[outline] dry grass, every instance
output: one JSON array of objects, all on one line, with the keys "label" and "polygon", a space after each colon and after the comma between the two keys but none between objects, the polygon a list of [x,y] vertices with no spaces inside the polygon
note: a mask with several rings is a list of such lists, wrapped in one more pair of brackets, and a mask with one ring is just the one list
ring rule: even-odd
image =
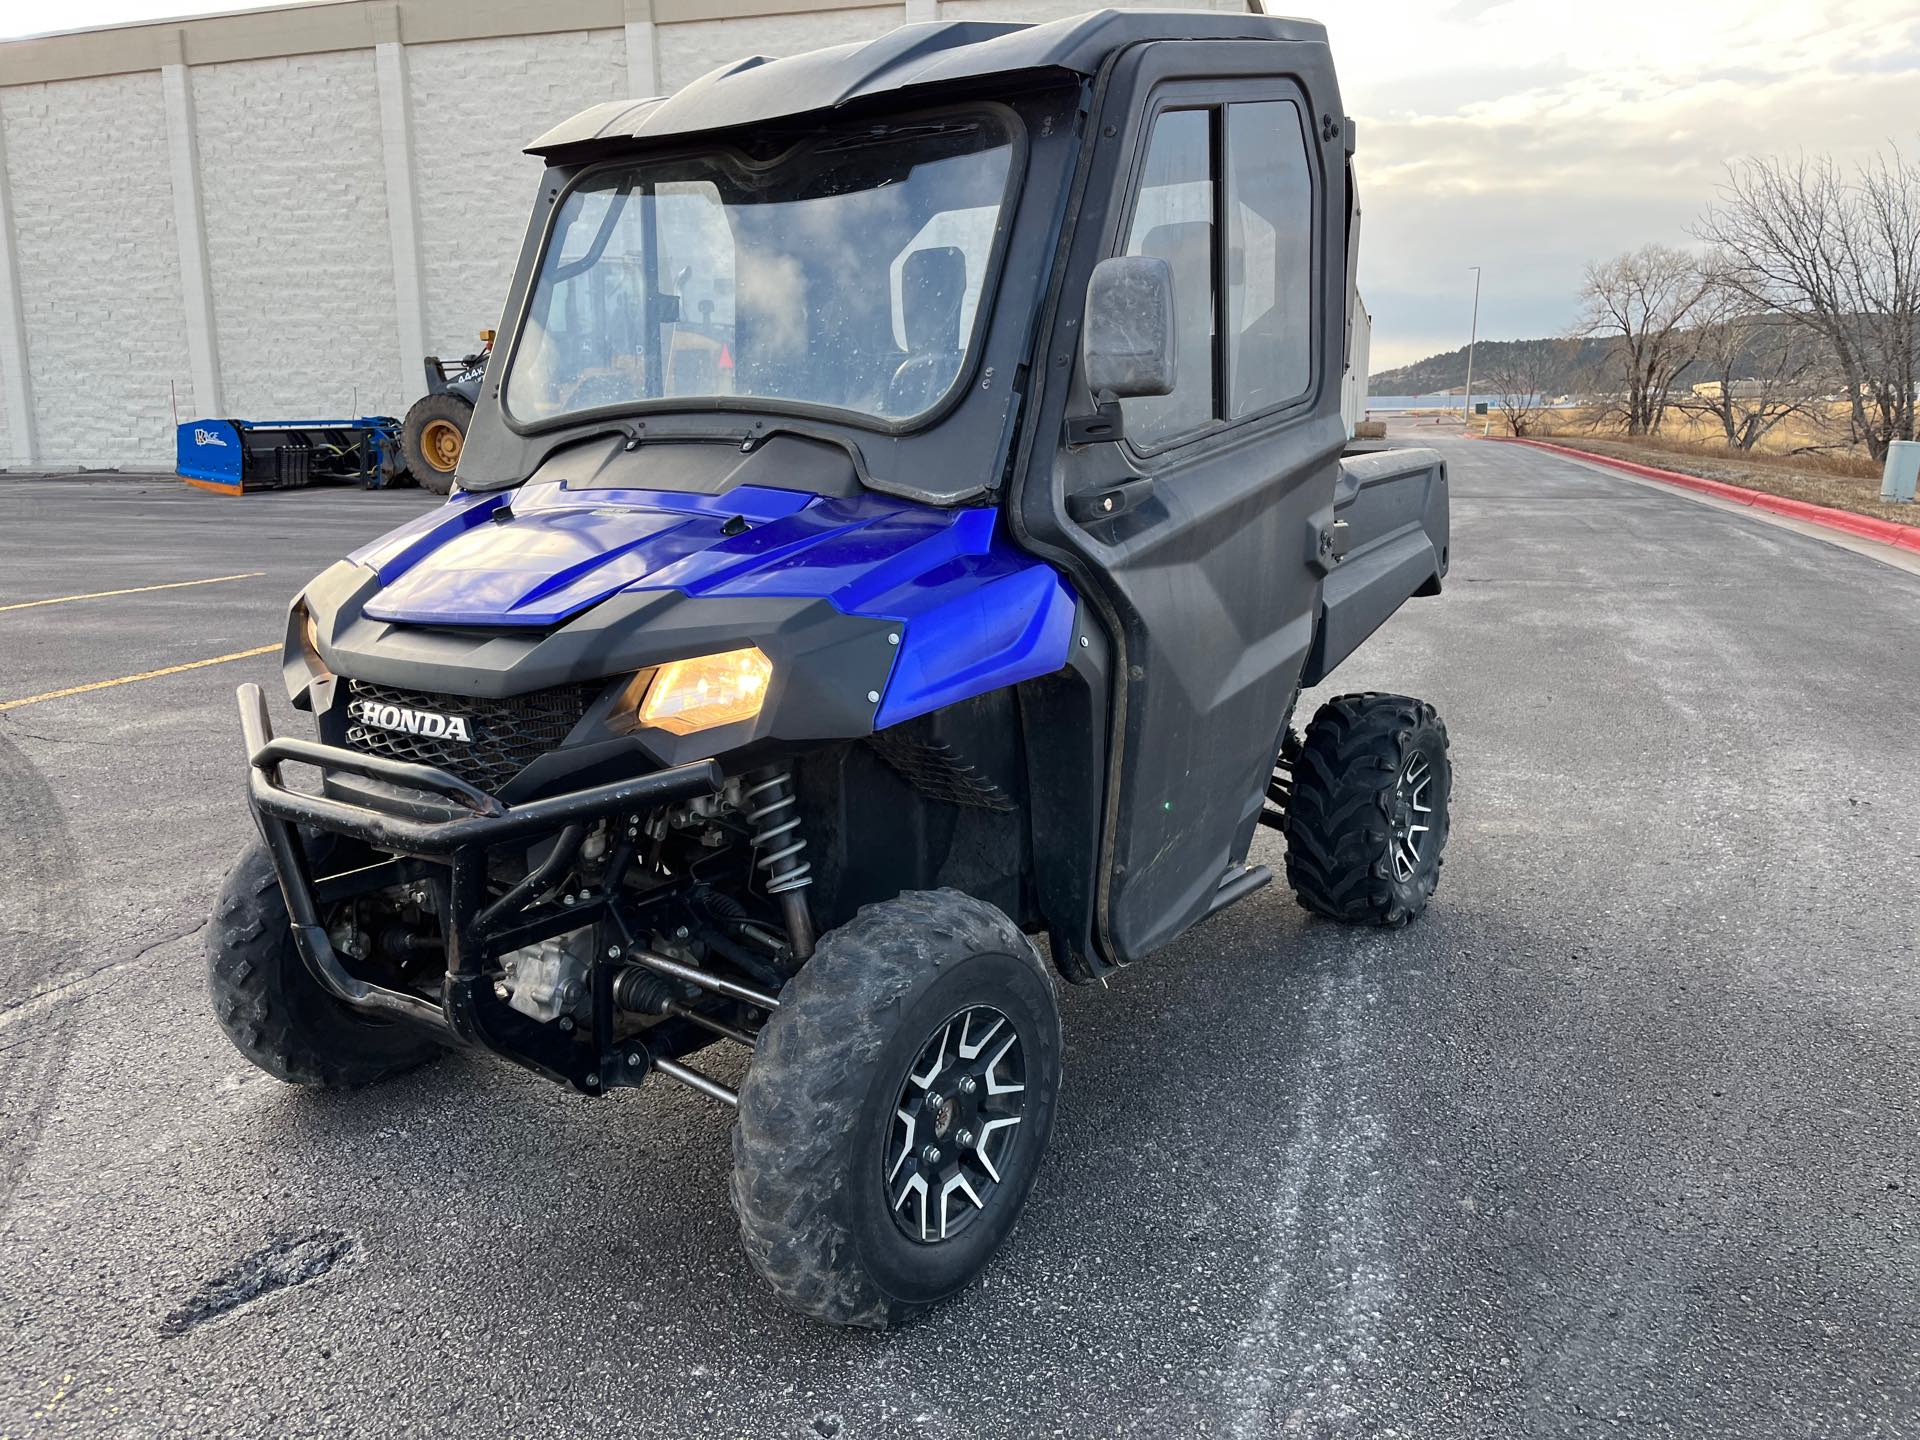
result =
[{"label": "dry grass", "polygon": [[[1713,416],[1669,411],[1657,436],[1637,437],[1632,441],[1679,455],[1721,457],[1759,465],[1782,465],[1800,472],[1877,479],[1881,469],[1862,446],[1836,444],[1847,432],[1847,417],[1843,407],[1835,406],[1823,424],[1797,415],[1779,424],[1750,452],[1729,451],[1719,421]],[[1556,433],[1600,439],[1626,439],[1617,421],[1588,412],[1569,411],[1553,418]]]},{"label": "dry grass", "polygon": [[[1801,472],[1877,478],[1881,469],[1862,446],[1839,443],[1847,430],[1848,418],[1844,407],[1835,405],[1823,423],[1796,415],[1777,425],[1751,452],[1730,451],[1718,420],[1714,416],[1668,411],[1658,436],[1634,437],[1630,442],[1677,455],[1727,457],[1758,465],[1780,464]],[[1529,434],[1571,438],[1628,440],[1617,416],[1595,409],[1567,408],[1544,413],[1529,428]],[[1505,419],[1497,410],[1484,420],[1476,416],[1471,427],[1477,434],[1490,419],[1492,434],[1510,433]]]},{"label": "dry grass", "polygon": [[1533,432],[1543,437],[1550,436],[1584,444],[1590,442],[1630,444],[1649,454],[1662,454],[1682,459],[1729,463],[1762,470],[1873,481],[1877,492],[1882,467],[1863,451],[1788,453],[1756,449],[1745,453],[1732,450],[1716,439],[1689,440],[1664,433],[1657,436],[1627,437],[1616,432],[1557,427]]}]

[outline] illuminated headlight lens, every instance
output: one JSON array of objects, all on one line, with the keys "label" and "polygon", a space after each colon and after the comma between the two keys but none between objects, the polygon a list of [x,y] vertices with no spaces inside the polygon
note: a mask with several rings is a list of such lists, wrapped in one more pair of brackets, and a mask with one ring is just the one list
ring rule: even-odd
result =
[{"label": "illuminated headlight lens", "polygon": [[772,664],[758,648],[748,648],[664,664],[655,675],[637,715],[641,724],[684,735],[726,724],[752,719],[760,713],[771,678]]}]

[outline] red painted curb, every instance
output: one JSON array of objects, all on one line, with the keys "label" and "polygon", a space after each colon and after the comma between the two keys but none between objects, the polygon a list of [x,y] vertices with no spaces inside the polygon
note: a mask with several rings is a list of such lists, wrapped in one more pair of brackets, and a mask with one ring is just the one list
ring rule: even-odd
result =
[{"label": "red painted curb", "polygon": [[1697,491],[1904,549],[1920,551],[1920,526],[1912,526],[1789,498],[1709,479],[1661,469],[1540,440],[1505,436],[1488,438],[1525,445],[1622,470],[1643,477]]}]

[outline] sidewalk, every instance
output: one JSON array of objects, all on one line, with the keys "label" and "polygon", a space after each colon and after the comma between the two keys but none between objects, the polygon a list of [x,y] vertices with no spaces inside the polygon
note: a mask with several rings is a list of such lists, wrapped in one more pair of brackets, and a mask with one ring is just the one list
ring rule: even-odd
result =
[{"label": "sidewalk", "polygon": [[1691,490],[1891,546],[1920,553],[1920,524],[1908,525],[1643,464],[1558,443],[1525,437],[1486,437],[1503,443],[1526,445]]}]

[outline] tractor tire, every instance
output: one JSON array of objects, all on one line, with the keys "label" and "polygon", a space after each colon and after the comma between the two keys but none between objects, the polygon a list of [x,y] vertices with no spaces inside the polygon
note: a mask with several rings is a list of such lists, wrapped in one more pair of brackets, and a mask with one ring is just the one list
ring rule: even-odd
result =
[{"label": "tractor tire", "polygon": [[964,1288],[981,1272],[1016,1223],[1050,1133],[1060,1075],[1061,1031],[1052,977],[1030,942],[1001,911],[953,890],[909,893],[862,909],[851,922],[830,933],[782,993],[780,1007],[762,1030],[741,1092],[733,1141],[732,1200],[749,1259],[785,1305],[833,1324],[882,1328],[899,1325]]},{"label": "tractor tire", "polygon": [[1436,886],[1448,833],[1451,772],[1446,729],[1432,706],[1408,697],[1368,693],[1339,697],[1322,706],[1307,729],[1292,765],[1292,785],[1286,808],[1287,877],[1302,907],[1343,923],[1397,927],[1423,912]]},{"label": "tractor tire", "polygon": [[290,919],[269,852],[258,840],[247,847],[229,873],[215,908],[206,944],[209,990],[215,1019],[238,1050],[256,1066],[286,1083],[335,1089],[368,1085],[436,1059],[443,1048],[429,1036],[405,1024],[362,1016],[323,990],[295,949]]},{"label": "tractor tire", "polygon": [[402,426],[402,445],[410,473],[422,488],[440,496],[450,494],[473,410],[472,404],[459,394],[443,393],[423,396],[408,411]]}]

